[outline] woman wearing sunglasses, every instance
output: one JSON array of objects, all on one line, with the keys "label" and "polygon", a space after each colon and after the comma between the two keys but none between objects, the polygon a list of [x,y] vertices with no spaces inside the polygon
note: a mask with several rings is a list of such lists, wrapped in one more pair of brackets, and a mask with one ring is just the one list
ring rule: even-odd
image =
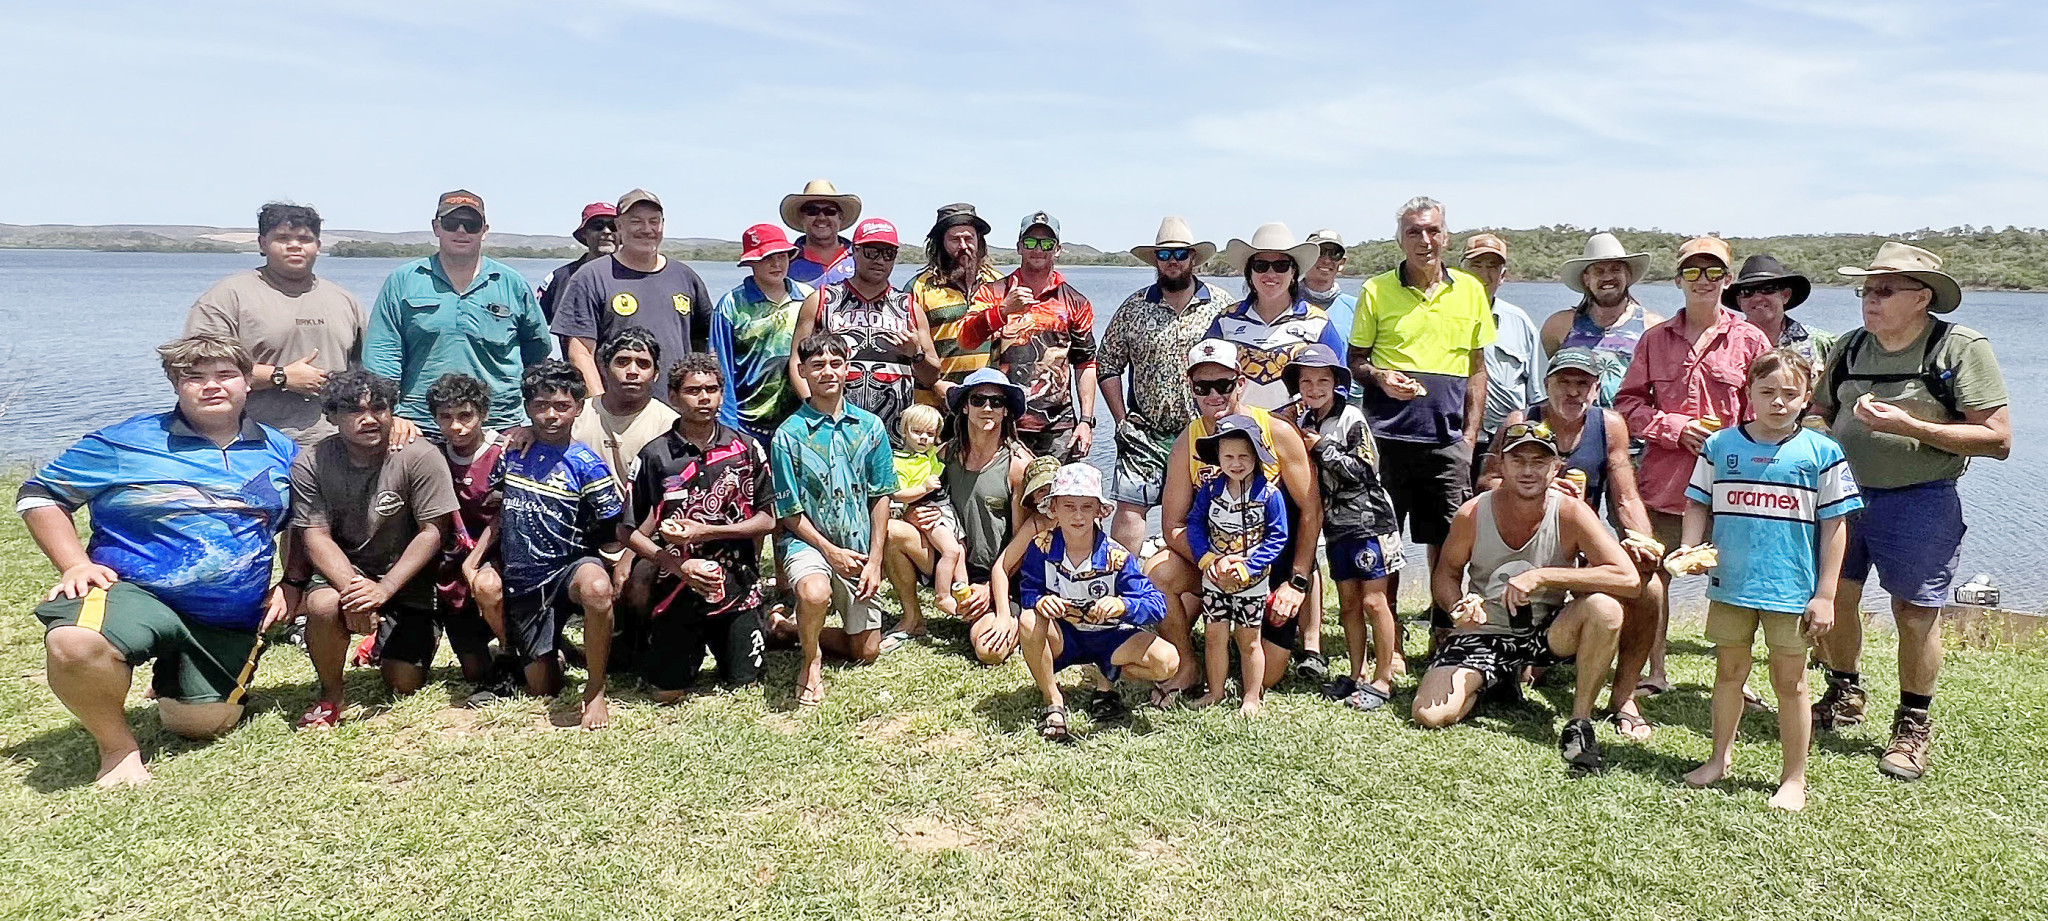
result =
[{"label": "woman wearing sunglasses", "polygon": [[1259,226],[1249,240],[1231,239],[1223,254],[1224,261],[1244,278],[1247,293],[1244,299],[1224,309],[1208,330],[1207,337],[1237,343],[1246,380],[1242,401],[1266,410],[1277,409],[1293,399],[1282,379],[1282,372],[1300,347],[1319,342],[1341,357],[1349,347],[1325,310],[1310,303],[1303,295],[1301,281],[1304,269],[1314,265],[1320,254],[1319,244],[1298,241],[1286,224],[1270,223]]}]

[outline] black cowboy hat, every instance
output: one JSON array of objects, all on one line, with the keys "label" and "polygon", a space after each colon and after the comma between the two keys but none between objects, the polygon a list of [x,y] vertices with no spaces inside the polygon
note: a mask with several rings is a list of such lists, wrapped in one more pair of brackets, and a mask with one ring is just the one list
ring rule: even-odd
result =
[{"label": "black cowboy hat", "polygon": [[1788,272],[1775,257],[1766,254],[1751,256],[1745,260],[1734,282],[1722,292],[1721,300],[1724,306],[1739,310],[1738,301],[1739,295],[1744,289],[1770,283],[1780,283],[1788,285],[1792,290],[1791,298],[1786,305],[1786,311],[1798,306],[1811,295],[1811,283],[1807,278],[1799,274]]}]

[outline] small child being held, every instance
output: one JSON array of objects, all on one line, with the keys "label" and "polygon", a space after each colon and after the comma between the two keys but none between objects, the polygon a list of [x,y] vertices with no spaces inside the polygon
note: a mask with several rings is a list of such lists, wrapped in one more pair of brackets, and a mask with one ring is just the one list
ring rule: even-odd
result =
[{"label": "small child being held", "polygon": [[893,495],[896,517],[910,519],[903,513],[911,507],[928,506],[938,510],[940,519],[929,527],[919,529],[938,556],[932,581],[939,608],[949,616],[958,615],[953,586],[967,582],[965,553],[957,517],[946,494],[943,481],[944,466],[939,449],[944,418],[936,407],[915,403],[903,410],[897,422],[904,447],[892,451],[898,489]]},{"label": "small child being held", "polygon": [[1258,423],[1248,416],[1235,415],[1224,418],[1214,434],[1196,441],[1197,458],[1222,472],[1197,486],[1185,531],[1201,572],[1208,692],[1192,706],[1203,707],[1223,700],[1232,639],[1239,650],[1242,691],[1241,715],[1256,716],[1260,711],[1266,669],[1261,644],[1261,628],[1270,600],[1270,570],[1287,544],[1289,528],[1282,490],[1266,479],[1262,466],[1272,462],[1268,448],[1261,441]]}]

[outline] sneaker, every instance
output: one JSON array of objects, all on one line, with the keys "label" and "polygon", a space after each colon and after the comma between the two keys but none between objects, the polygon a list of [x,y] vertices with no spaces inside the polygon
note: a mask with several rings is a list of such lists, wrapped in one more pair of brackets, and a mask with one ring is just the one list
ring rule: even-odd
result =
[{"label": "sneaker", "polygon": [[1863,688],[1856,684],[1829,677],[1827,689],[1821,698],[1812,705],[1812,717],[1814,728],[1821,730],[1837,730],[1864,723],[1867,695]]},{"label": "sneaker", "polygon": [[1359,685],[1356,681],[1348,676],[1341,676],[1321,685],[1320,692],[1325,698],[1335,701],[1341,701],[1345,700],[1355,693]]},{"label": "sneaker", "polygon": [[1566,764],[1575,771],[1587,772],[1600,770],[1603,764],[1594,724],[1588,719],[1573,719],[1566,724],[1560,739],[1560,753]]},{"label": "sneaker", "polygon": [[1910,781],[1919,779],[1926,772],[1932,725],[1929,713],[1926,709],[1899,707],[1895,712],[1891,739],[1880,759],[1878,767],[1881,773],[1899,780]]},{"label": "sneaker", "polygon": [[1294,656],[1296,671],[1302,677],[1312,682],[1320,683],[1328,680],[1330,673],[1327,657],[1317,651],[1295,651]]}]

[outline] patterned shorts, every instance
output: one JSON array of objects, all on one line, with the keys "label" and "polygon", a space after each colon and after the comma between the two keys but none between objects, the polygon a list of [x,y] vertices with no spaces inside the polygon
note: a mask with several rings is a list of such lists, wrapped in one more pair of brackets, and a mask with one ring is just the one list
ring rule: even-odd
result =
[{"label": "patterned shorts", "polygon": [[1467,669],[1479,673],[1482,678],[1481,690],[1486,690],[1517,680],[1523,667],[1545,667],[1570,661],[1553,655],[1547,637],[1541,632],[1526,635],[1479,633],[1456,634],[1444,639],[1430,663],[1429,668],[1450,667]]},{"label": "patterned shorts", "polygon": [[1203,589],[1203,619],[1205,623],[1226,622],[1235,627],[1254,627],[1263,623],[1270,592],[1264,585],[1262,579],[1252,589],[1235,593],[1228,593],[1205,583]]}]

